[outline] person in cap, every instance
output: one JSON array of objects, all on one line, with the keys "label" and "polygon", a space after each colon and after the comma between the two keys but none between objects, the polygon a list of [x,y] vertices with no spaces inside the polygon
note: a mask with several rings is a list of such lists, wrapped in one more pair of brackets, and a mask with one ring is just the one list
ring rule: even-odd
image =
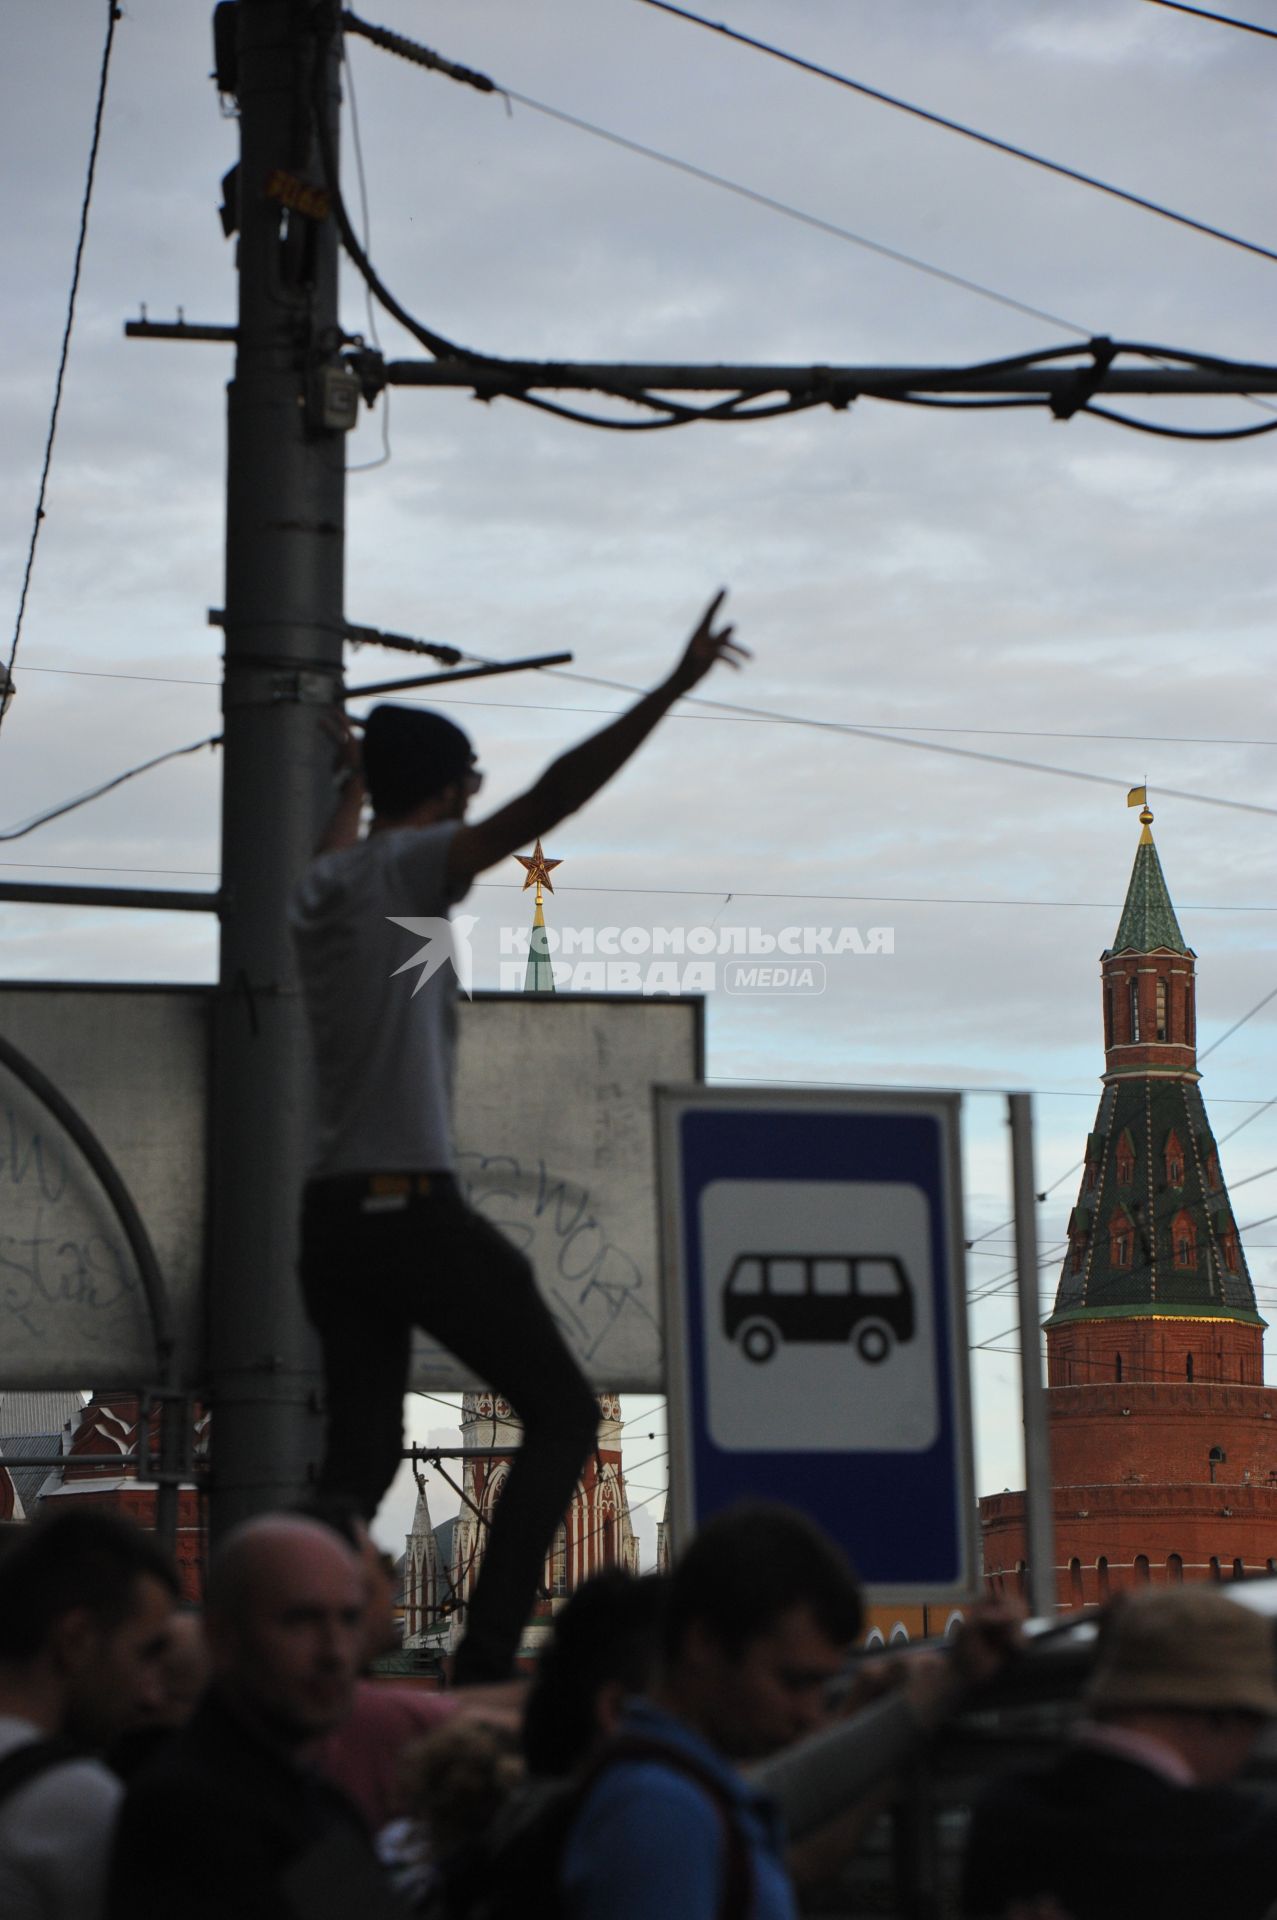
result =
[{"label": "person in cap", "polygon": [[998,1780],[983,1794],[974,1811],[965,1862],[963,1906],[971,1920],[992,1920],[1033,1902],[1049,1901],[1075,1920],[1112,1920],[1143,1912],[1174,1915],[1226,1912],[1231,1920],[1259,1920],[1277,1901],[1277,1809],[1234,1784],[1277,1706],[1272,1622],[1213,1585],[1147,1589],[1120,1597],[1103,1621],[1096,1666],[1084,1698],[1087,1713],[1069,1749],[1044,1769]]},{"label": "person in cap", "polygon": [[[447,717],[414,708],[379,705],[365,724],[361,768],[352,759],[336,815],[293,900],[292,921],[317,1070],[318,1134],[303,1202],[301,1272],[305,1304],[322,1342],[329,1430],[320,1489],[353,1498],[370,1519],[401,1462],[403,1404],[413,1328],[420,1326],[511,1404],[523,1427],[523,1441],[493,1517],[453,1673],[457,1684],[506,1679],[541,1580],[544,1556],[597,1434],[597,1405],[538,1291],[529,1262],[497,1228],[467,1205],[455,1179],[451,1119],[455,1000],[447,918],[475,880],[581,807],[623,767],[673,705],[718,663],[747,657],[718,619],[722,593],[713,598],[670,675],[618,719],[554,761],[531,788],[478,822],[466,817],[481,780],[469,740]],[[359,834],[365,794],[372,806],[371,827]]]}]

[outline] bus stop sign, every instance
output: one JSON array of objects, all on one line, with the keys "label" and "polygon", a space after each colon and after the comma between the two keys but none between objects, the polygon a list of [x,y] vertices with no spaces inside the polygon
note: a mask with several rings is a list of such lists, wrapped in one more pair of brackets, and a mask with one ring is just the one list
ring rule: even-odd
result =
[{"label": "bus stop sign", "polygon": [[916,1603],[970,1597],[976,1582],[957,1095],[694,1088],[656,1090],[674,1538],[681,1543],[706,1516],[745,1497],[778,1499],[809,1512],[845,1548],[874,1599]]}]

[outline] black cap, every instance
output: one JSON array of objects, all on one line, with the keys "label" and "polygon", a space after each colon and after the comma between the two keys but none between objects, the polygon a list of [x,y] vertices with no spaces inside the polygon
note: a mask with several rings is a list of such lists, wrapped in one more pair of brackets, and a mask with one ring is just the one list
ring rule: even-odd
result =
[{"label": "black cap", "polygon": [[475,756],[467,734],[441,713],[421,708],[381,704],[372,709],[364,728],[363,758],[364,776],[375,813],[391,818],[401,815],[461,779],[471,769]]}]

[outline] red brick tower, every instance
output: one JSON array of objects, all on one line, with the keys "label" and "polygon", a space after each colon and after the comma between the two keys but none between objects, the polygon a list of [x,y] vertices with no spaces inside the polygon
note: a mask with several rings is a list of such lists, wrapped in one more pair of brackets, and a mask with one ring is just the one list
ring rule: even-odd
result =
[{"label": "red brick tower", "polygon": [[[1182,938],[1150,831],[1152,815],[1146,807],[1128,894],[1113,946],[1101,959],[1106,1070],[1053,1312],[1047,1321],[1048,1393],[1059,1607],[1100,1604],[1113,1590],[1136,1583],[1229,1578],[1277,1566],[1277,1391],[1263,1387],[1263,1329],[1198,1082],[1195,1045],[1195,957]],[[980,1500],[985,1573],[994,1591],[1023,1589],[1027,1554],[1024,1495],[1012,1492]]]}]

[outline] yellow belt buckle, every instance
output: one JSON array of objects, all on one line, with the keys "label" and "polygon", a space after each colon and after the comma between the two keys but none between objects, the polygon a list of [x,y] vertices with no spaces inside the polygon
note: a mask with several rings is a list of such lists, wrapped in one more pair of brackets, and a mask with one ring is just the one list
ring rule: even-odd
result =
[{"label": "yellow belt buckle", "polygon": [[412,1190],[412,1184],[409,1176],[396,1174],[373,1174],[368,1179],[368,1191],[371,1196],[379,1198],[401,1196],[406,1198]]}]

